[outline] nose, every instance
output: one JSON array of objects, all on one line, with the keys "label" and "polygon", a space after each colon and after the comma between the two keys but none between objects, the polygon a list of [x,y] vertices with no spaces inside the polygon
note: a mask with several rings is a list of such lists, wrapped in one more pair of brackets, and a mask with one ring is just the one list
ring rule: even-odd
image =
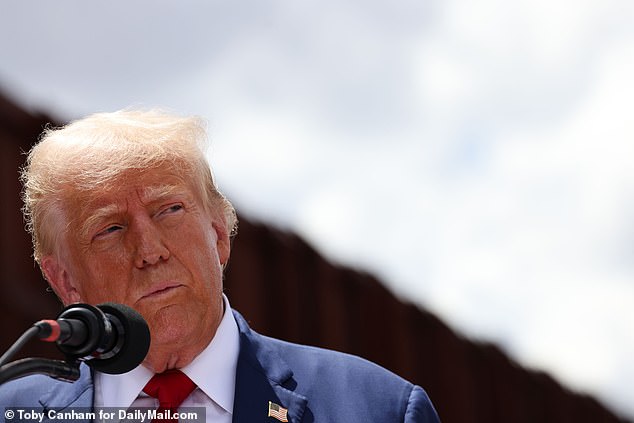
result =
[{"label": "nose", "polygon": [[150,220],[149,221],[137,222],[133,231],[134,235],[135,255],[134,259],[136,267],[140,269],[157,264],[161,261],[167,261],[170,256],[169,250],[165,244],[161,233]]}]

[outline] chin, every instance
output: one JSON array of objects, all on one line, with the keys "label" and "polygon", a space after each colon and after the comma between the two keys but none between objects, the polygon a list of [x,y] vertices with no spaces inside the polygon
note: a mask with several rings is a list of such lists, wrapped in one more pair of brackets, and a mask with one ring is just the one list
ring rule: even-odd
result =
[{"label": "chin", "polygon": [[167,346],[172,346],[175,348],[181,348],[187,341],[191,337],[184,331],[179,329],[171,328],[168,330],[159,330],[151,331],[152,343],[158,346],[160,345],[164,347]]},{"label": "chin", "polygon": [[195,322],[188,322],[181,316],[169,319],[160,319],[157,321],[152,321],[148,322],[152,338],[152,340],[161,343],[177,343],[182,344],[184,341],[191,340],[193,335],[192,333],[195,326]]}]

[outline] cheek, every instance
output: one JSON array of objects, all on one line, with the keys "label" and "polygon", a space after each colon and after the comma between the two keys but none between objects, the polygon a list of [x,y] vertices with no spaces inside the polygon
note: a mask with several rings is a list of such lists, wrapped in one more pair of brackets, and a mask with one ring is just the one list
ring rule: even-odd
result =
[{"label": "cheek", "polygon": [[219,261],[218,253],[215,246],[215,237],[199,234],[195,242],[190,238],[187,248],[181,250],[181,261],[188,270],[195,283],[195,288],[199,291],[199,295],[210,296],[215,296],[217,292],[222,290],[222,268]]},{"label": "cheek", "polygon": [[222,271],[218,261],[218,257],[215,250],[204,250],[198,251],[189,255],[187,266],[193,274],[195,279],[199,280],[199,285],[204,288],[213,288],[221,284],[222,275]]},{"label": "cheek", "polygon": [[175,232],[173,239],[178,239],[177,243],[173,244],[172,253],[180,254],[190,262],[195,263],[208,269],[211,266],[215,267],[219,260],[217,248],[217,236],[215,231],[211,225],[204,222],[197,225],[188,225],[176,234]]},{"label": "cheek", "polygon": [[78,291],[79,291],[83,301],[93,304],[97,304],[105,302],[113,302],[126,303],[126,280],[121,262],[118,264],[104,260],[94,261],[86,260],[80,281]]}]

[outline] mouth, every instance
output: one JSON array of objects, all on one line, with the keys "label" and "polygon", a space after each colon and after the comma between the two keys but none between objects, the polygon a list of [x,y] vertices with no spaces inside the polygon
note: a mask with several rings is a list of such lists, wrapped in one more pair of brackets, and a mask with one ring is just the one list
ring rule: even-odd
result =
[{"label": "mouth", "polygon": [[176,290],[184,285],[174,282],[167,282],[169,283],[164,283],[154,286],[141,297],[140,300],[149,299],[159,298],[170,294]]}]

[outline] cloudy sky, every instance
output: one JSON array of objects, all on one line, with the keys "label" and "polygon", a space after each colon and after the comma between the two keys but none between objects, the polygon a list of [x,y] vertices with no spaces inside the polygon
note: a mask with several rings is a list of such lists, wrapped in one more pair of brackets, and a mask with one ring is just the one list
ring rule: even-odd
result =
[{"label": "cloudy sky", "polygon": [[220,184],[242,214],[300,233],[332,261],[373,271],[401,296],[430,309],[466,336],[496,342],[523,365],[549,371],[570,388],[594,394],[615,410],[634,417],[634,192],[632,102],[634,93],[634,4],[629,0],[481,0],[477,2],[446,0],[243,1],[239,2],[181,1],[40,2],[26,0],[5,3],[0,19],[0,89],[31,110],[42,110],[62,120],[129,106],[160,106],[185,114],[198,114],[208,119],[211,138],[210,158]]}]

